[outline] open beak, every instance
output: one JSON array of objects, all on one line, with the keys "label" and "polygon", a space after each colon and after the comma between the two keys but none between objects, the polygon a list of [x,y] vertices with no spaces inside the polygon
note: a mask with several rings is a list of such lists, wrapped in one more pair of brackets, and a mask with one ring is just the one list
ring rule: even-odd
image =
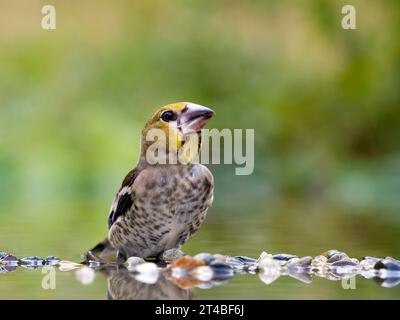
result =
[{"label": "open beak", "polygon": [[180,120],[179,127],[184,135],[186,135],[195,132],[200,132],[205,126],[208,122],[210,118],[214,115],[214,111],[206,107],[192,103],[188,103],[185,110],[181,115]]}]

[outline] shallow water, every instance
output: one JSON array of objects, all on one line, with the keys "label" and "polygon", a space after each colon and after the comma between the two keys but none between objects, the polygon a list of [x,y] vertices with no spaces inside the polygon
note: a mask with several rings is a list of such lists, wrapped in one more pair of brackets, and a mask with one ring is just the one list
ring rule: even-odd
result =
[{"label": "shallow water", "polygon": [[[282,275],[270,283],[264,283],[259,274],[235,274],[231,279],[219,279],[202,282],[194,280],[184,280],[172,277],[164,268],[158,275],[158,279],[155,283],[147,276],[138,277],[138,273],[123,268],[107,267],[96,270],[86,267],[61,272],[58,268],[49,268],[30,270],[19,267],[15,271],[1,274],[2,285],[0,291],[3,299],[164,299],[315,299],[395,299],[399,297],[400,291],[400,279],[398,273],[395,280],[387,281],[385,285],[395,285],[391,288],[385,287],[376,279],[367,279],[358,274],[352,282],[353,276],[348,277],[343,286],[342,280],[334,281],[315,275],[310,276],[311,283],[305,283],[288,275]],[[54,272],[54,278],[49,280],[50,272]]]},{"label": "shallow water", "polygon": [[[399,258],[398,244],[398,217],[389,214],[381,215],[370,213],[361,215],[344,213],[339,210],[323,210],[317,205],[309,206],[292,205],[270,210],[268,214],[256,209],[249,220],[233,211],[229,214],[212,212],[200,232],[182,248],[191,255],[201,252],[219,253],[232,256],[241,255],[257,258],[263,250],[273,254],[280,253],[289,253],[304,256],[308,255],[315,256],[324,251],[335,248],[359,259],[366,255],[370,256]],[[400,285],[389,288],[382,287],[374,280],[356,276],[355,289],[343,289],[340,281],[332,281],[315,276],[309,285],[288,276],[281,276],[269,285],[261,281],[257,274],[239,274],[227,281],[207,289],[195,287],[182,293],[184,298],[213,299],[358,299],[366,298],[385,299],[400,299]],[[79,222],[75,220],[76,215],[69,217],[65,215],[61,224],[55,216],[44,224],[33,214],[26,215],[22,220],[14,220],[10,214],[0,228],[1,251],[5,251],[19,257],[36,255],[42,257],[54,255],[60,258],[79,262],[81,253],[101,239],[102,233],[98,231],[103,226],[93,225],[93,217],[82,213],[95,212],[95,208],[90,206],[74,208],[82,211]],[[26,270],[19,267],[13,272],[0,274],[0,299],[107,299],[110,282],[110,277],[103,273],[97,272],[93,282],[85,285],[78,281],[74,270],[63,272],[56,270],[56,289],[42,289],[42,282],[44,275],[41,269],[33,270]],[[136,294],[127,297],[142,298],[137,294],[143,291],[143,284],[139,283],[140,290],[136,290],[137,282],[132,275],[114,272],[113,275],[120,287],[127,287]],[[177,290],[170,281],[153,285],[144,285],[150,298],[152,292],[158,293],[163,285],[167,287],[166,292]]]}]

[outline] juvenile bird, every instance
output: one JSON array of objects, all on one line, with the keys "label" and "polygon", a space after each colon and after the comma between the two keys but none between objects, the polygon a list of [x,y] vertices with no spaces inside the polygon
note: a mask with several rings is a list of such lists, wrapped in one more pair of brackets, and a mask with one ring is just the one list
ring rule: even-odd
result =
[{"label": "juvenile bird", "polygon": [[[91,250],[103,249],[110,244],[118,251],[118,262],[121,263],[131,256],[145,257],[158,257],[165,251],[169,249],[179,249],[201,226],[213,199],[213,176],[207,168],[198,162],[193,148],[189,148],[194,140],[196,152],[200,149],[201,137],[201,131],[215,112],[210,109],[193,103],[181,102],[167,105],[158,110],[147,122],[142,132],[141,147],[141,153],[137,166],[125,178],[112,204],[108,221],[109,232],[106,240]],[[160,136],[161,132],[165,139]]]}]

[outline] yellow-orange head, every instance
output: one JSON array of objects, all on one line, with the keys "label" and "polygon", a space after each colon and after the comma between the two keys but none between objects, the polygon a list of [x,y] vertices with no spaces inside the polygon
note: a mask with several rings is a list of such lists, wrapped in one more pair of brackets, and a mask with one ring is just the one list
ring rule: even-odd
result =
[{"label": "yellow-orange head", "polygon": [[195,135],[199,137],[202,130],[214,113],[211,109],[200,105],[188,102],[180,102],[169,104],[159,109],[147,122],[142,132],[142,148],[141,153],[143,158],[157,139],[160,139],[161,132],[165,138],[165,150],[159,145],[156,147],[158,148],[157,152],[162,152],[168,155],[170,152],[175,153],[179,152],[188,140],[189,137]]}]

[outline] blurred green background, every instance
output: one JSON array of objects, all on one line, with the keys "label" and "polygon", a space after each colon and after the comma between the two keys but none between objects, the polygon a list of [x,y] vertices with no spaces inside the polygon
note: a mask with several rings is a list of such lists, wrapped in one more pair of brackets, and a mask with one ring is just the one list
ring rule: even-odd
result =
[{"label": "blurred green background", "polygon": [[[357,30],[343,30],[341,8],[349,1],[197,1],[193,0],[155,1],[50,1],[57,9],[57,30],[46,31],[41,28],[41,9],[48,1],[0,1],[0,249],[21,256],[52,254],[65,259],[78,260],[81,253],[105,236],[108,211],[113,197],[126,173],[135,165],[139,150],[140,131],[148,117],[160,106],[176,101],[190,101],[214,108],[216,115],[209,128],[255,128],[255,172],[249,176],[235,176],[234,166],[211,165],[216,181],[214,205],[203,228],[184,248],[190,254],[206,251],[257,257],[261,251],[314,255],[331,248],[337,248],[355,257],[370,255],[399,257],[400,215],[400,2],[396,0],[350,1],[357,9]],[[199,297],[295,298],[308,297],[346,298],[347,293],[327,283],[319,288],[286,286],[285,282],[275,290],[258,284],[199,291]],[[39,282],[20,281],[17,272],[1,278],[0,298],[104,298],[105,282],[100,282],[85,291],[67,281],[64,288],[48,293],[41,289]],[[367,289],[357,290],[350,297],[379,297],[400,298],[399,289],[382,289],[371,284]]]}]

